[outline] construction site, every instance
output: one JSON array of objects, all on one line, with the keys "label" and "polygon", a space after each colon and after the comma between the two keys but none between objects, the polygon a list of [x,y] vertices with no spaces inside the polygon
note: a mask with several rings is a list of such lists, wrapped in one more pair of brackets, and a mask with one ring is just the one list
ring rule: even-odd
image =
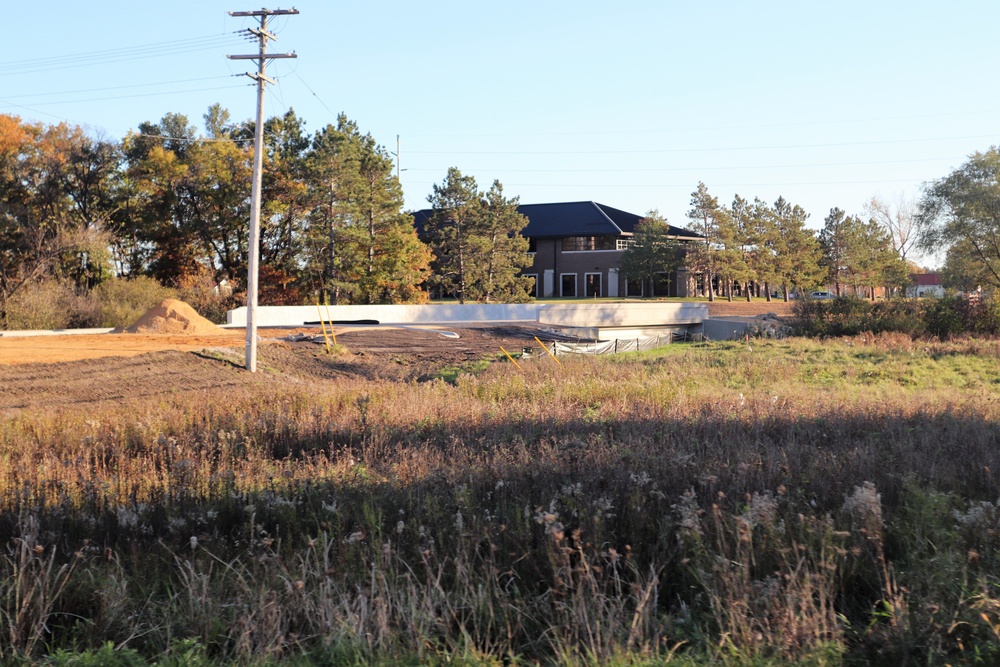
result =
[{"label": "construction site", "polygon": [[[354,377],[417,382],[464,370],[483,360],[505,360],[504,351],[519,359],[526,352],[544,356],[543,346],[557,354],[569,354],[575,344],[598,349],[595,341],[568,328],[561,329],[537,322],[457,322],[447,326],[436,324],[300,324],[296,326],[263,326],[258,330],[261,372],[252,374],[242,370],[246,330],[241,326],[219,326],[205,319],[184,302],[158,304],[127,328],[110,330],[3,332],[0,337],[0,410],[109,401],[192,392],[214,393],[262,382],[327,382]],[[713,319],[728,318],[739,324],[768,312],[790,316],[789,303],[717,302],[706,306]],[[639,346],[629,341],[649,337],[630,334],[631,338],[615,338],[612,351],[626,352]]]}]

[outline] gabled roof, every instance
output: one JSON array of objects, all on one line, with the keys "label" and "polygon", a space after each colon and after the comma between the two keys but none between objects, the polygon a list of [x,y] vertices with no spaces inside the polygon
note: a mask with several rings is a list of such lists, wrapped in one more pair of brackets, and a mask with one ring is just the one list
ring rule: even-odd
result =
[{"label": "gabled roof", "polygon": [[938,286],[942,285],[942,276],[938,273],[925,273],[921,274],[912,274],[914,284],[918,286]]},{"label": "gabled roof", "polygon": [[[529,222],[522,232],[522,236],[530,238],[558,238],[572,236],[617,236],[632,234],[642,216],[591,201],[518,205],[518,212],[528,218]],[[431,208],[413,212],[414,219],[418,232],[422,231],[432,212]],[[671,235],[696,239],[704,237],[696,233],[670,225]]]}]

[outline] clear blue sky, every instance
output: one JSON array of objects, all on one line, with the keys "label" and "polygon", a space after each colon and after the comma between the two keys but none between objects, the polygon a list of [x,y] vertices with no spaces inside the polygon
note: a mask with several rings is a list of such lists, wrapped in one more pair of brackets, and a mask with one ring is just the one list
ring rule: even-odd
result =
[{"label": "clear blue sky", "polygon": [[[341,110],[391,152],[400,136],[406,208],[418,209],[451,165],[472,176],[485,188],[496,178],[524,203],[593,200],[640,214],[654,208],[683,227],[690,194],[700,179],[725,204],[736,194],[772,201],[780,195],[808,210],[815,228],[833,206],[858,214],[871,195],[918,198],[922,182],[942,177],[973,153],[1000,142],[1000,87],[996,86],[1000,3],[992,1],[820,2],[675,2],[508,1],[503,3],[303,0],[294,5],[301,14],[273,19],[274,52],[296,51],[298,60],[275,61],[268,71],[280,81],[268,90],[266,112],[274,116],[294,107],[312,132],[334,121]],[[227,11],[259,9],[261,5],[209,0],[55,2],[43,0],[6,7],[0,112],[48,123],[67,121],[118,138],[145,120],[157,121],[167,112],[183,113],[200,128],[206,107],[218,101],[239,121],[254,116],[253,82],[239,75],[254,64],[226,60],[225,54],[252,53],[257,47],[234,33],[254,23],[228,16]]]}]

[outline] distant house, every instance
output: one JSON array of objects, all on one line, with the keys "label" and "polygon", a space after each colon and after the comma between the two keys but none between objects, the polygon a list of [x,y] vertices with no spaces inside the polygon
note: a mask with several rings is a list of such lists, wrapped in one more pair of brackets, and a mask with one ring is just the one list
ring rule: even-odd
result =
[{"label": "distant house", "polygon": [[945,293],[942,285],[941,274],[937,273],[911,274],[911,284],[907,289],[907,297],[943,297]]},{"label": "distant house", "polygon": [[[642,220],[642,216],[591,201],[520,205],[517,210],[530,221],[521,232],[529,241],[529,250],[534,263],[523,271],[524,275],[535,278],[534,297],[567,297],[680,296],[694,295],[696,288],[695,277],[684,268],[665,274],[653,287],[654,294],[644,294],[642,280],[630,280],[619,272],[619,259],[631,242],[636,225]],[[670,226],[670,233],[682,242],[694,242],[705,238],[686,229]],[[433,210],[425,209],[412,213],[420,235]]]}]

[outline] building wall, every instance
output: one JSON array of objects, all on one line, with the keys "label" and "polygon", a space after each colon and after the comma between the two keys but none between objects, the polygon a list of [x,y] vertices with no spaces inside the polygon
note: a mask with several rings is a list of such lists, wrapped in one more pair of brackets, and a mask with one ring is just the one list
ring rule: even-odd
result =
[{"label": "building wall", "polygon": [[[624,250],[562,251],[562,239],[536,239],[532,265],[523,270],[522,274],[535,276],[537,288],[536,296],[543,298],[570,296],[581,297],[591,296],[587,289],[596,291],[599,284],[599,297],[650,296],[694,296],[696,277],[682,268],[669,274],[669,290],[665,293],[645,294],[629,293],[625,277],[618,269]],[[642,288],[648,292],[648,285]]]},{"label": "building wall", "polygon": [[[569,296],[563,288],[572,286],[572,296],[581,297],[587,296],[586,291],[589,280],[590,288],[596,291],[599,285],[597,296],[624,296],[624,283],[618,272],[618,265],[623,251],[611,250],[562,252],[562,239],[536,239],[533,265],[523,270],[524,275],[537,275],[538,297],[552,297]],[[546,293],[546,287],[551,289],[551,293]]]}]

